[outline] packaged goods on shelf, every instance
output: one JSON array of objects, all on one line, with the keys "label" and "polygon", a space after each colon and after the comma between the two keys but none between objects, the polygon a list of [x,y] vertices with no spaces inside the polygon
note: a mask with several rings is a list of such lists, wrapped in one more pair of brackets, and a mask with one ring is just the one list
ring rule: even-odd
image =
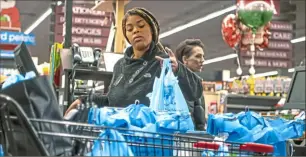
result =
[{"label": "packaged goods on shelf", "polygon": [[238,79],[234,80],[233,83],[232,87],[230,90],[231,93],[261,96],[270,96],[285,97],[288,91],[290,85],[291,79],[292,78],[282,77],[269,77],[265,78],[263,77],[259,78],[249,77],[248,78],[244,78],[240,80]]}]

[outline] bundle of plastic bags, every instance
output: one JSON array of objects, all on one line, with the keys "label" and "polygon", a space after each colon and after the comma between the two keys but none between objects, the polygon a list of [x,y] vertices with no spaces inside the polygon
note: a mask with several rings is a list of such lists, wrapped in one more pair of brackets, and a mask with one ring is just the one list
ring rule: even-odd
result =
[{"label": "bundle of plastic bags", "polygon": [[286,152],[284,146],[285,141],[289,139],[301,137],[303,135],[305,128],[305,121],[301,119],[291,120],[286,120],[281,118],[273,119],[266,119],[254,112],[248,111],[244,112],[241,112],[237,114],[231,114],[231,113],[220,115],[221,114],[213,115],[209,115],[208,120],[207,128],[207,132],[212,135],[216,136],[223,133],[227,133],[228,137],[225,141],[234,142],[239,142],[243,143],[250,142],[273,145],[274,147],[274,155],[281,156],[285,156]]}]

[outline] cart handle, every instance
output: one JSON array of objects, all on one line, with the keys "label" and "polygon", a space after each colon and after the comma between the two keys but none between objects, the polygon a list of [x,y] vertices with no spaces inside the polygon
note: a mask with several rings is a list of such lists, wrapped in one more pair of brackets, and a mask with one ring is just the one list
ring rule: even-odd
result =
[{"label": "cart handle", "polygon": [[194,143],[194,147],[198,148],[202,148],[209,149],[218,150],[220,146],[220,144],[213,142],[208,142],[200,141],[202,142],[198,142]]},{"label": "cart handle", "polygon": [[[273,153],[274,149],[273,146],[269,145],[253,143],[244,143],[246,144],[242,144],[239,146],[239,150],[247,151],[248,152],[265,153]],[[198,148],[202,148],[209,149],[218,150],[220,146],[220,144],[213,142],[202,142],[204,141],[200,142],[194,143],[194,147]],[[227,144],[228,146],[230,145],[228,144]]]},{"label": "cart handle", "polygon": [[240,145],[239,149],[242,150],[250,152],[263,153],[273,153],[274,151],[274,147],[271,145],[262,144],[254,143],[247,143]]}]

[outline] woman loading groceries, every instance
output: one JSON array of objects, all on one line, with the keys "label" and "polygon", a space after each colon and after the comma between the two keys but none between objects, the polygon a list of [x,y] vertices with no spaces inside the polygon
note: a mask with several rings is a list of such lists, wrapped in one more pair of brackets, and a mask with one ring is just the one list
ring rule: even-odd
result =
[{"label": "woman loading groceries", "polygon": [[[159,77],[161,70],[161,63],[164,58],[170,58],[173,72],[178,77],[179,85],[187,101],[197,101],[202,95],[203,89],[201,83],[201,79],[187,68],[180,62],[176,58],[173,52],[167,48],[168,56],[163,46],[160,44],[159,39],[160,28],[158,23],[154,16],[148,11],[142,8],[133,8],[126,13],[122,22],[122,27],[125,38],[132,46],[127,48],[124,54],[124,57],[117,62],[114,67],[112,79],[107,96],[95,95],[92,96],[92,101],[100,106],[125,107],[136,102],[134,101],[138,99],[140,103],[146,105],[150,105],[150,101],[146,94],[152,92],[155,77]],[[82,99],[78,99],[72,103],[66,112],[66,114],[72,109],[82,102]]]},{"label": "woman loading groceries", "polygon": [[[204,45],[200,39],[187,39],[183,41],[177,46],[175,53],[175,55],[179,62],[183,63],[189,69],[194,72],[201,72],[203,68],[204,60],[204,55],[205,49]],[[193,101],[186,100],[187,104],[188,104],[189,110],[192,116],[196,131],[197,130],[204,130],[205,128],[205,111],[204,109],[205,103],[203,94],[199,100]]]}]

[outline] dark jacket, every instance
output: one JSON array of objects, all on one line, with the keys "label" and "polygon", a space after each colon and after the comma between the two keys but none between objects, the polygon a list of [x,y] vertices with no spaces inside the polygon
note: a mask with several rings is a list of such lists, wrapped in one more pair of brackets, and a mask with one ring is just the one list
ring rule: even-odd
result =
[{"label": "dark jacket", "polygon": [[[142,58],[138,59],[132,59],[133,51],[132,47],[127,48],[124,57],[117,62],[114,67],[113,73],[113,77],[109,89],[109,91],[106,97],[94,95],[92,99],[96,104],[103,105],[107,105],[117,107],[125,107],[136,102],[134,101],[138,99],[141,104],[149,105],[150,101],[146,94],[152,92],[155,77],[159,77],[161,72],[161,67],[159,61],[155,59],[155,56],[161,56],[163,59],[168,57],[166,53],[158,51],[158,50],[154,43],[152,43],[149,50],[145,54]],[[175,75],[178,77],[179,85],[187,101],[197,101],[202,95],[203,88],[202,87],[201,80],[196,74],[192,72],[188,69],[181,63],[179,63],[178,71]]]},{"label": "dark jacket", "polygon": [[205,127],[206,120],[205,119],[205,112],[204,108],[205,104],[204,96],[202,96],[202,97],[195,101],[187,101],[188,107],[189,105],[189,110],[192,116],[194,124],[195,124],[195,129],[203,131]]}]

